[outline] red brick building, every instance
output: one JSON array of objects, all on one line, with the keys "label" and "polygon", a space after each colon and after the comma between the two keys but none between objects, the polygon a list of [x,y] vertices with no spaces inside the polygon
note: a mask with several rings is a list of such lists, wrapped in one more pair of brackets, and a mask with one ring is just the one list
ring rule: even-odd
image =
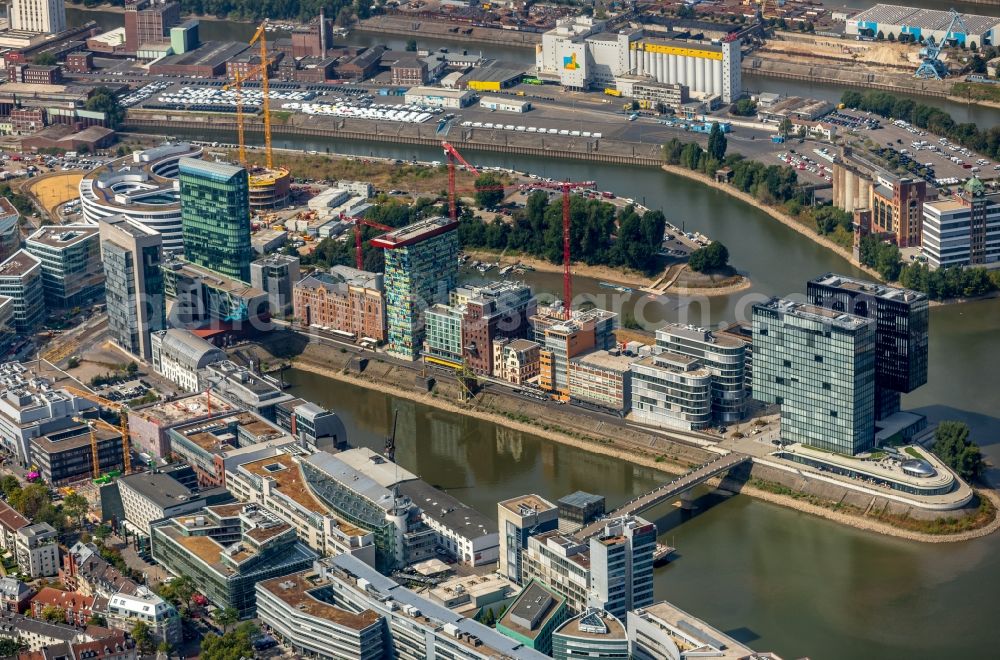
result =
[{"label": "red brick building", "polygon": [[125,52],[136,53],[144,44],[165,43],[169,34],[169,29],[180,24],[180,4],[166,0],[126,0],[124,21],[125,31]]},{"label": "red brick building", "polygon": [[95,600],[94,596],[87,596],[78,592],[60,590],[50,587],[43,587],[34,597],[31,601],[31,613],[36,618],[42,618],[42,613],[46,607],[55,607],[65,611],[65,622],[71,625],[86,626],[92,613]]},{"label": "red brick building", "polygon": [[67,55],[65,62],[65,69],[70,72],[77,73],[84,73],[92,71],[94,67],[93,61],[94,57],[93,53],[88,51],[76,52]]},{"label": "red brick building", "polygon": [[51,66],[44,66],[29,64],[13,64],[8,67],[8,81],[14,83],[39,84],[47,84],[52,85],[62,83],[62,71],[61,67],[57,65]]},{"label": "red brick building", "polygon": [[46,124],[46,113],[44,108],[38,107],[16,107],[11,109],[10,118],[13,130],[15,134],[32,134],[42,129]]}]

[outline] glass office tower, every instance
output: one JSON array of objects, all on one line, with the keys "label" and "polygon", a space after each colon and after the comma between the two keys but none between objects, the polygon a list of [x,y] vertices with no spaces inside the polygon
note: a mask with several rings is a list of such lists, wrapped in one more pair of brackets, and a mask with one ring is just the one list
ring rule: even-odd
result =
[{"label": "glass office tower", "polygon": [[755,398],[761,401],[781,405],[781,439],[786,442],[797,442],[824,450],[853,455],[873,448],[875,429],[875,372],[876,356],[875,321],[851,314],[776,298],[753,307],[753,338],[754,352],[753,389]]},{"label": "glass office tower", "polygon": [[248,174],[243,167],[188,158],[182,158],[179,165],[179,175],[185,260],[227,277],[250,283],[250,265],[253,255],[251,244],[251,229],[249,209]]}]

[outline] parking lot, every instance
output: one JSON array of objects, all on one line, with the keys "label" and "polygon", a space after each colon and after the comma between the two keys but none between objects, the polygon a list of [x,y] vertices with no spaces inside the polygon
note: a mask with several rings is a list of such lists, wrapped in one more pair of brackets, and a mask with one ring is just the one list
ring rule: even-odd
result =
[{"label": "parking lot", "polygon": [[[884,121],[881,128],[860,134],[876,144],[869,153],[890,170],[903,169],[916,178],[922,178],[932,185],[939,187],[957,184],[975,175],[985,180],[1000,177],[1000,165],[960,145],[953,144],[947,139],[900,121]],[[841,111],[842,114],[867,117],[867,114],[854,111]]]}]

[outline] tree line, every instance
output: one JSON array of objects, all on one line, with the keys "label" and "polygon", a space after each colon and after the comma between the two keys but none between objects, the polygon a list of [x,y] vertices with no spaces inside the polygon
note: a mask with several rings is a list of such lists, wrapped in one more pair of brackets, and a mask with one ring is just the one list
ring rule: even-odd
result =
[{"label": "tree line", "polygon": [[862,264],[874,268],[886,282],[895,282],[904,287],[925,293],[932,301],[960,297],[971,297],[983,295],[1000,289],[1000,271],[992,271],[980,266],[968,267],[954,266],[933,270],[923,263],[903,263],[899,249],[894,245],[871,235],[862,237],[859,247],[859,258]]},{"label": "tree line", "polygon": [[[574,195],[570,198],[571,231],[570,243],[573,259],[592,265],[623,267],[650,273],[657,269],[666,221],[662,211],[647,211],[640,215],[632,205],[616,211],[615,206],[605,201]],[[469,215],[463,216],[459,226],[459,240],[463,247],[487,249],[497,251],[509,250],[562,264],[563,250],[562,219],[563,204],[561,197],[551,197],[546,192],[536,191],[528,197],[525,207],[514,211],[511,224],[499,218],[487,224]]]},{"label": "tree line", "polygon": [[847,107],[874,113],[886,118],[903,120],[960,144],[994,159],[1000,158],[1000,125],[981,128],[972,122],[958,123],[947,113],[937,108],[918,103],[909,98],[897,97],[882,91],[871,90],[864,92],[849,90],[842,95],[841,102]]}]

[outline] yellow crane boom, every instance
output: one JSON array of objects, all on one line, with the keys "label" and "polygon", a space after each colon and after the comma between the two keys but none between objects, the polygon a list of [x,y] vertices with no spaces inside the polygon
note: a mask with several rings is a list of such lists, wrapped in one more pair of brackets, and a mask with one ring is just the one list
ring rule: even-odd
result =
[{"label": "yellow crane boom", "polygon": [[[102,420],[97,420],[102,424],[121,434],[121,440],[123,452],[123,474],[131,474],[131,461],[129,432],[127,423],[128,407],[124,405],[105,398],[95,393],[70,386],[63,386],[67,391],[75,395],[93,402],[99,405],[118,412],[120,416],[120,427],[116,429]],[[95,467],[95,479],[98,475],[99,465],[97,450],[96,435],[91,426],[91,437],[93,460]],[[85,420],[84,423],[90,420]]]},{"label": "yellow crane boom", "polygon": [[250,47],[259,41],[260,49],[262,92],[263,96],[262,103],[264,118],[265,148],[266,166],[269,170],[273,168],[269,90],[268,58],[266,40],[266,21],[259,25],[249,43]]}]

